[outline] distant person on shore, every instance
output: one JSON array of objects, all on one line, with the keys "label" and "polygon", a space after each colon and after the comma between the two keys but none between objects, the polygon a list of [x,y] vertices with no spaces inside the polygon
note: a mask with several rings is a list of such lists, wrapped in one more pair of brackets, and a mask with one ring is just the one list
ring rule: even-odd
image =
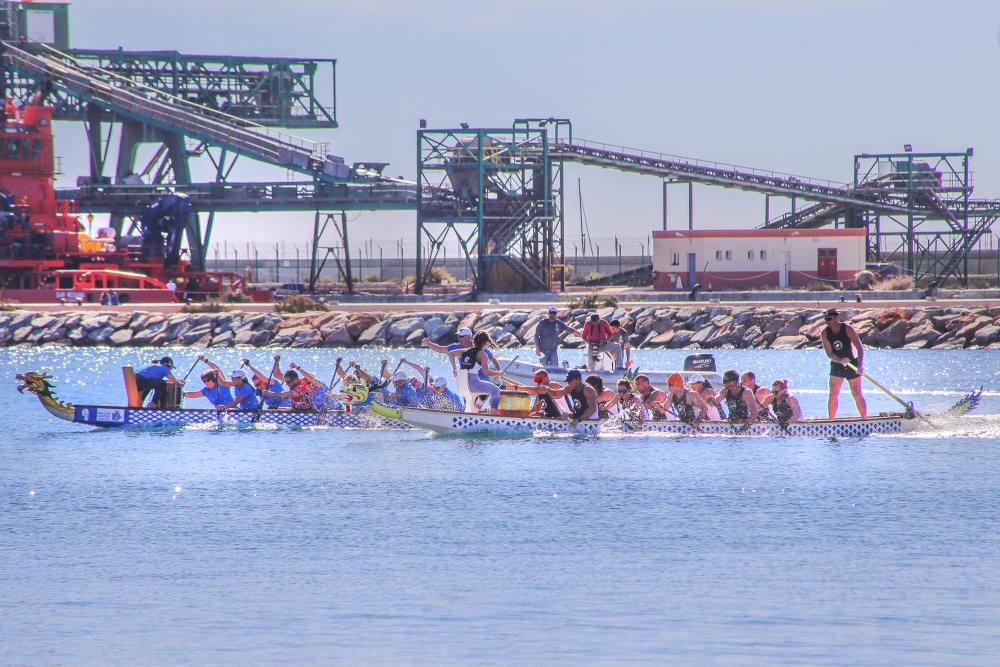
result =
[{"label": "distant person on shore", "polygon": [[558,308],[553,305],[548,308],[546,317],[537,323],[534,334],[535,352],[543,366],[552,367],[559,366],[558,352],[562,336],[568,332],[576,334],[582,338],[581,332],[558,319]]},{"label": "distant person on shore", "polygon": [[109,295],[109,306],[119,306],[121,302],[120,296],[117,291],[112,290]]},{"label": "distant person on shore", "polygon": [[174,367],[173,360],[166,356],[158,360],[154,360],[152,364],[135,373],[136,387],[140,395],[140,401],[144,402],[150,390],[153,394],[149,407],[163,408],[167,383],[184,384],[184,380],[177,380],[172,374]]},{"label": "distant person on shore", "polygon": [[783,427],[801,420],[802,416],[801,408],[796,397],[789,392],[789,384],[787,379],[777,379],[772,383],[771,392],[761,403],[766,411],[769,407],[776,422]]},{"label": "distant person on shore", "polygon": [[[853,327],[840,321],[837,309],[828,309],[823,316],[827,326],[822,333],[822,339],[824,350],[831,361],[830,370],[828,412],[830,420],[836,418],[839,401],[839,394],[845,379],[847,380],[861,418],[867,418],[867,409],[866,402],[862,394],[862,380],[864,353],[864,348],[860,338]],[[853,365],[854,369],[850,368],[847,364]]]},{"label": "distant person on shore", "polygon": [[100,304],[103,306],[107,306],[111,305],[111,299],[109,293],[105,291],[101,293],[100,298]]}]

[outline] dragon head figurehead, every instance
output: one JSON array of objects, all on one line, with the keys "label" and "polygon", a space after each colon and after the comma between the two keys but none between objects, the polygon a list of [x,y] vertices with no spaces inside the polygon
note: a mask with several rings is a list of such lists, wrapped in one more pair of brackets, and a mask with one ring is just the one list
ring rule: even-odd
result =
[{"label": "dragon head figurehead", "polygon": [[371,394],[367,386],[356,382],[355,384],[345,385],[342,390],[339,396],[344,403],[347,410],[349,411],[355,408],[370,405],[374,398]]},{"label": "dragon head figurehead", "polygon": [[62,418],[69,417],[71,420],[74,411],[72,406],[63,402],[56,396],[53,384],[49,381],[52,375],[30,371],[17,374],[16,378],[20,383],[17,388],[21,394],[26,390],[38,396],[39,400],[48,411]]}]

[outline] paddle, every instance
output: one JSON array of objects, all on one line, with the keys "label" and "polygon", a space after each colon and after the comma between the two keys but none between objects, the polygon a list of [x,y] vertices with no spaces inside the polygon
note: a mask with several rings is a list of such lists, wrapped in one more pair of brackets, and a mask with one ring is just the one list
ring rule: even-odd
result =
[{"label": "paddle", "polygon": [[915,410],[912,402],[908,403],[906,402],[866,373],[859,371],[854,364],[847,362],[845,365],[859,374],[900,404],[909,412],[911,412],[917,417],[932,427],[937,427],[928,418]]},{"label": "paddle", "polygon": [[260,393],[260,399],[251,423],[258,423],[262,413],[264,405],[264,393],[270,385],[272,379],[275,371],[280,361],[280,355],[275,355],[273,364],[266,383]]},{"label": "paddle", "polygon": [[202,358],[200,354],[191,367],[185,375],[182,380],[182,384],[186,382],[186,381],[197,365]]}]

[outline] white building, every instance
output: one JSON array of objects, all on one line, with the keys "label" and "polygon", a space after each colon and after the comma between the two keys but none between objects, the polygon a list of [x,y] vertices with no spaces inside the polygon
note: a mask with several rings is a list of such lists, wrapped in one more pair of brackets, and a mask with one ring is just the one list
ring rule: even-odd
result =
[{"label": "white building", "polygon": [[855,274],[864,269],[866,254],[866,229],[749,230],[669,230],[653,232],[653,255],[654,287],[690,289],[695,283],[705,288],[803,287],[818,280],[848,284],[853,283]]}]

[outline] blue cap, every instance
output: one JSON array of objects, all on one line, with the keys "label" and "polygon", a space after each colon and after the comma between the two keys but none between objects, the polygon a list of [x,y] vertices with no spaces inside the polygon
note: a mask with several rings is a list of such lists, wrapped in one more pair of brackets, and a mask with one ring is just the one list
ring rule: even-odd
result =
[{"label": "blue cap", "polygon": [[564,381],[568,382],[572,380],[581,380],[582,376],[580,371],[576,369],[571,369],[573,370],[569,370]]}]

